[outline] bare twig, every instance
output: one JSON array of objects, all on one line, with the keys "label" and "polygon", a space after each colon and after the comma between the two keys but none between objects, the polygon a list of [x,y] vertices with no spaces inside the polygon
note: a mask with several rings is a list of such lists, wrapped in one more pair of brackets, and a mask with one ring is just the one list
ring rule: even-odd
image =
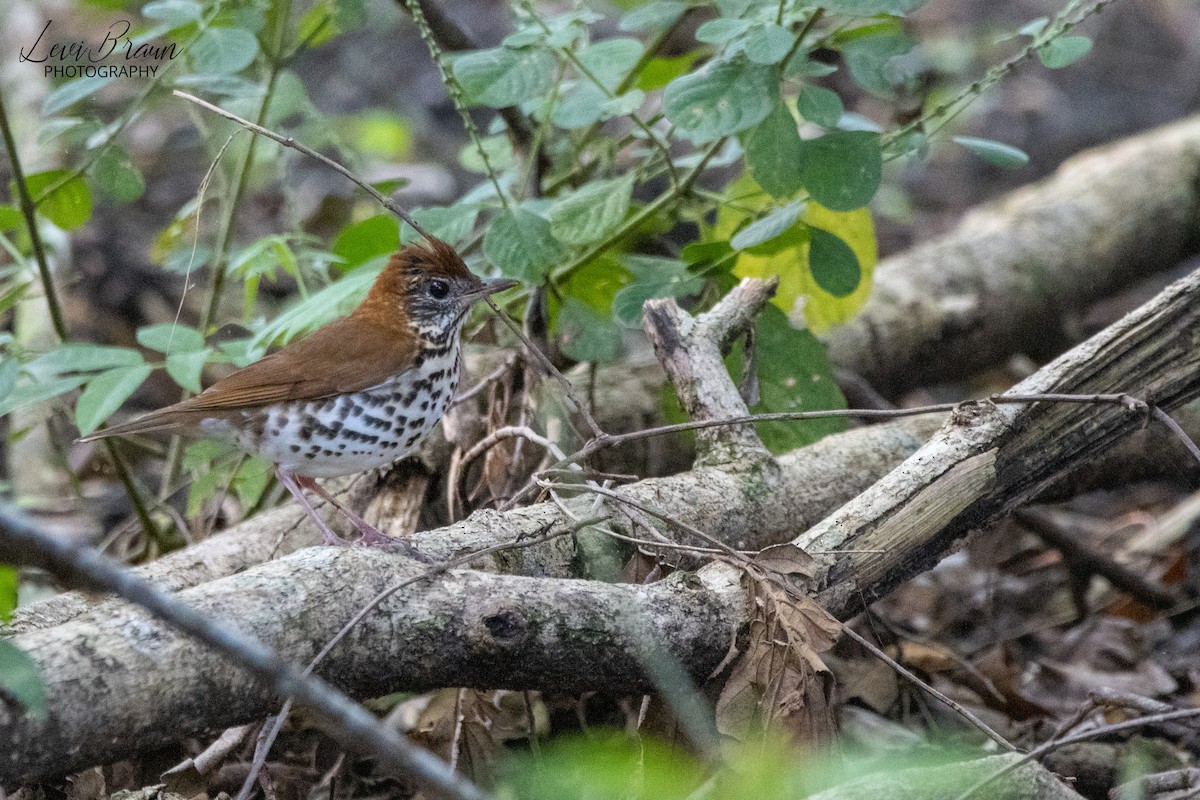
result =
[{"label": "bare twig", "polygon": [[416,746],[383,725],[359,705],[321,679],[303,675],[256,639],[205,617],[84,544],[44,533],[24,514],[9,507],[0,507],[0,561],[43,568],[70,585],[86,590],[110,592],[143,607],[171,626],[201,641],[273,687],[281,696],[298,699],[326,724],[329,734],[348,750],[372,754],[384,767],[409,774],[428,791],[453,800],[484,800],[489,796],[450,769],[433,755]]},{"label": "bare twig", "polygon": [[1195,458],[1200,462],[1200,447],[1192,440],[1184,429],[1175,421],[1173,417],[1159,407],[1155,406],[1151,409],[1151,414],[1168,428],[1184,445]]},{"label": "bare twig", "polygon": [[938,700],[959,714],[971,724],[1002,747],[1011,752],[1019,752],[1018,749],[971,711],[921,679],[864,637],[859,634],[848,625],[842,625],[842,632],[857,642],[890,667],[903,678]]},{"label": "bare twig", "polygon": [[984,788],[1023,764],[1040,758],[1049,752],[1064,746],[1090,740],[1111,734],[1120,733],[1162,723],[1200,717],[1200,708],[1187,708],[1161,713],[1101,726],[1069,736],[1048,741],[1011,763],[976,783],[958,796],[955,800],[967,800]]},{"label": "bare twig", "polygon": [[321,162],[361,187],[383,206],[400,218],[426,239],[432,240],[433,236],[412,218],[411,214],[390,198],[386,196],[342,165],[337,162],[297,141],[292,137],[283,135],[254,123],[191,94],[175,89],[173,94],[237,123],[256,134],[264,136],[284,146],[298,151]]},{"label": "bare twig", "polygon": [[492,310],[501,320],[525,345],[528,353],[536,359],[543,367],[563,388],[565,393],[577,411],[587,424],[596,438],[601,440],[607,438],[607,434],[603,431],[586,405],[577,395],[571,382],[558,370],[544,353],[538,348],[533,343],[520,328],[494,301],[490,296],[483,299]]}]

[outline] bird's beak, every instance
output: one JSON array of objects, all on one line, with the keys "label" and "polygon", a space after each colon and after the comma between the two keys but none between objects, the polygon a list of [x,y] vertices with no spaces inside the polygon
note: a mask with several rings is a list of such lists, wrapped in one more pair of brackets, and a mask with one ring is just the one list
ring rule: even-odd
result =
[{"label": "bird's beak", "polygon": [[519,281],[505,278],[495,278],[491,279],[483,279],[482,284],[479,288],[462,296],[462,302],[466,304],[471,304],[491,295],[519,285]]}]

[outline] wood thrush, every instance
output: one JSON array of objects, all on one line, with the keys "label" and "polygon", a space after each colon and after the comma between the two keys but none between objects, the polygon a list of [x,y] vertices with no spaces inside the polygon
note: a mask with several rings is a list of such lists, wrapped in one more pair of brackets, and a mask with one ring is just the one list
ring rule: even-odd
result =
[{"label": "wood thrush", "polygon": [[381,467],[413,452],[447,409],[460,381],[460,334],[469,309],[478,300],[517,284],[507,279],[482,280],[471,273],[452,246],[431,237],[428,244],[410,244],[394,254],[359,306],[348,316],[330,322],[309,335],[220,380],[199,395],[88,436],[82,442],[110,436],[157,431],[183,432],[232,441],[242,450],[273,462],[278,479],[295,497],[321,531],[326,544],[345,544],[316,513],[304,490],[310,489],[340,510],[360,532],[363,545],[401,545],[416,557],[423,557],[407,543],[384,535],[318,485],[314,479],[341,476]]}]

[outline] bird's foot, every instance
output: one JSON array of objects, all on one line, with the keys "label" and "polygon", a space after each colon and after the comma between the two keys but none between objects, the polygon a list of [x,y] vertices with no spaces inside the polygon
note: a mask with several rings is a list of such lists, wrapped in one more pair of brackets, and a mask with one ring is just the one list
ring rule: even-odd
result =
[{"label": "bird's foot", "polygon": [[322,545],[327,546],[348,547],[353,543],[337,535],[322,524]]},{"label": "bird's foot", "polygon": [[354,544],[358,546],[376,548],[389,552],[404,552],[410,557],[423,563],[432,563],[432,559],[414,547],[407,539],[387,536],[372,526],[366,525],[359,528],[361,536]]}]

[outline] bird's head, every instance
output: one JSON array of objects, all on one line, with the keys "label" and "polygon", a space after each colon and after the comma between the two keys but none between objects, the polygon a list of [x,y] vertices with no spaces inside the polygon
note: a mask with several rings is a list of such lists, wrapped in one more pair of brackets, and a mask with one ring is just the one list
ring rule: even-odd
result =
[{"label": "bird's head", "polygon": [[474,303],[490,295],[516,285],[517,281],[506,279],[482,279],[471,273],[453,247],[437,239],[431,239],[428,243],[409,244],[393,255],[356,312],[391,327],[406,327],[429,344],[441,344],[459,333],[467,314]]}]

